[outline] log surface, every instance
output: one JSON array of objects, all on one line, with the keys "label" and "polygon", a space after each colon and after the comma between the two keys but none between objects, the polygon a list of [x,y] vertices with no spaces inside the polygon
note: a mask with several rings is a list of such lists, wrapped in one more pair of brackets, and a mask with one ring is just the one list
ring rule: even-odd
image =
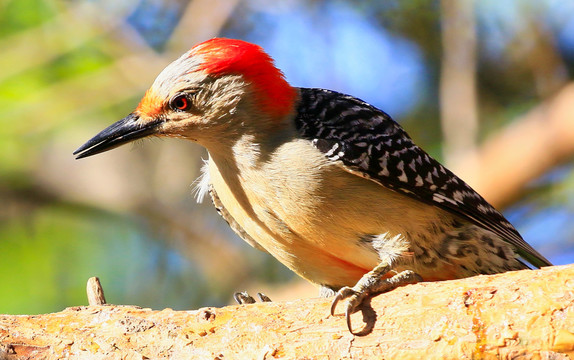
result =
[{"label": "log surface", "polygon": [[[367,317],[367,327],[372,326],[370,333],[363,336],[356,336],[349,333],[342,315],[329,316],[330,299],[308,299],[286,302],[207,308],[192,311],[154,310],[128,306],[103,305],[68,308],[61,312],[41,315],[0,315],[0,359],[151,359],[162,358],[185,359],[433,359],[487,359],[491,358],[514,359],[574,359],[574,265],[567,265],[449,281],[411,285],[375,297],[363,314],[375,314],[377,319]],[[360,312],[353,315],[354,328],[365,326]]]}]

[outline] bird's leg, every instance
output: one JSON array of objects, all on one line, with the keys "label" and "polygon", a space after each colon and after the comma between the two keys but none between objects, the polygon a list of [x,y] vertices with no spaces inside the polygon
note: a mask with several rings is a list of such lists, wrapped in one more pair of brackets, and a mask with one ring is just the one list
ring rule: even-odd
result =
[{"label": "bird's leg", "polygon": [[333,289],[330,287],[323,285],[321,285],[319,289],[319,297],[324,298],[328,298],[332,297],[336,295],[337,291]]},{"label": "bird's leg", "polygon": [[[239,305],[248,304],[252,304],[256,302],[256,300],[246,292],[242,292],[237,292],[233,295],[235,300]],[[272,302],[272,301],[269,297],[262,293],[257,293],[258,296],[261,302]]]},{"label": "bird's leg", "polygon": [[351,316],[360,306],[366,298],[375,295],[390,291],[398,287],[423,281],[421,276],[410,270],[403,271],[389,278],[383,277],[391,270],[391,266],[383,262],[361,278],[353,288],[347,286],[340,289],[336,294],[331,307],[331,315],[334,315],[337,304],[344,299],[348,299],[345,312],[346,321],[350,332],[353,333],[351,323]]}]

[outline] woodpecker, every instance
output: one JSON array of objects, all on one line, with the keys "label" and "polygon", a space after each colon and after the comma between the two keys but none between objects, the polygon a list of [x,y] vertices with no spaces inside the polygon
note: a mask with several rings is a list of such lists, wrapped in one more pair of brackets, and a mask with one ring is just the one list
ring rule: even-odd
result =
[{"label": "woodpecker", "polygon": [[141,138],[155,136],[183,138],[198,143],[207,149],[209,157],[202,171],[199,194],[209,194],[218,212],[238,235],[255,248],[268,252],[300,276],[318,285],[322,295],[335,295],[331,309],[332,315],[341,300],[346,300],[345,313],[348,328],[353,333],[350,317],[368,297],[419,281],[439,281],[529,268],[525,261],[535,267],[550,266],[550,262],[524,241],[516,229],[477,192],[415,144],[403,128],[384,112],[355,97],[324,89],[292,87],[261,47],[244,41],[215,37],[197,45],[163,70],[132,113],[102,131],[74,152],[78,159],[100,153]]}]

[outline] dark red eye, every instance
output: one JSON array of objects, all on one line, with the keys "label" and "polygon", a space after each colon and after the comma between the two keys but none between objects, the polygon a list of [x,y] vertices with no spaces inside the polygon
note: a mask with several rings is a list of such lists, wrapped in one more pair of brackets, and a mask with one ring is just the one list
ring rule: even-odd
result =
[{"label": "dark red eye", "polygon": [[171,100],[170,105],[172,109],[177,110],[184,111],[189,109],[189,101],[185,95],[178,95]]}]

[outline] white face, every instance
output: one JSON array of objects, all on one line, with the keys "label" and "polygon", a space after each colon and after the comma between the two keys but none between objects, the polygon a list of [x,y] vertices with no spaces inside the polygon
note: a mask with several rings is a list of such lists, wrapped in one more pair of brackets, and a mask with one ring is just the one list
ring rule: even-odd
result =
[{"label": "white face", "polygon": [[[173,137],[183,137],[204,144],[217,138],[221,142],[221,133],[233,126],[241,126],[241,121],[235,121],[242,105],[250,101],[242,101],[249,97],[250,88],[241,75],[226,75],[215,78],[207,75],[198,68],[201,63],[201,57],[195,56],[190,58],[188,54],[184,55],[166,67],[158,76],[139,104],[135,112],[139,117],[141,124],[162,119],[163,123],[158,129],[158,135]],[[237,131],[226,132],[232,134]]]},{"label": "white face", "polygon": [[210,144],[231,144],[245,132],[244,121],[240,115],[245,107],[251,106],[251,86],[239,75],[225,75],[217,78],[207,75],[202,71],[196,71],[201,59],[189,58],[186,54],[171,64],[159,74],[152,86],[146,93],[135,111],[102,131],[87,142],[74,153],[80,158],[103,152],[135,140],[150,136],[162,136],[183,138],[197,142],[209,149]]}]

